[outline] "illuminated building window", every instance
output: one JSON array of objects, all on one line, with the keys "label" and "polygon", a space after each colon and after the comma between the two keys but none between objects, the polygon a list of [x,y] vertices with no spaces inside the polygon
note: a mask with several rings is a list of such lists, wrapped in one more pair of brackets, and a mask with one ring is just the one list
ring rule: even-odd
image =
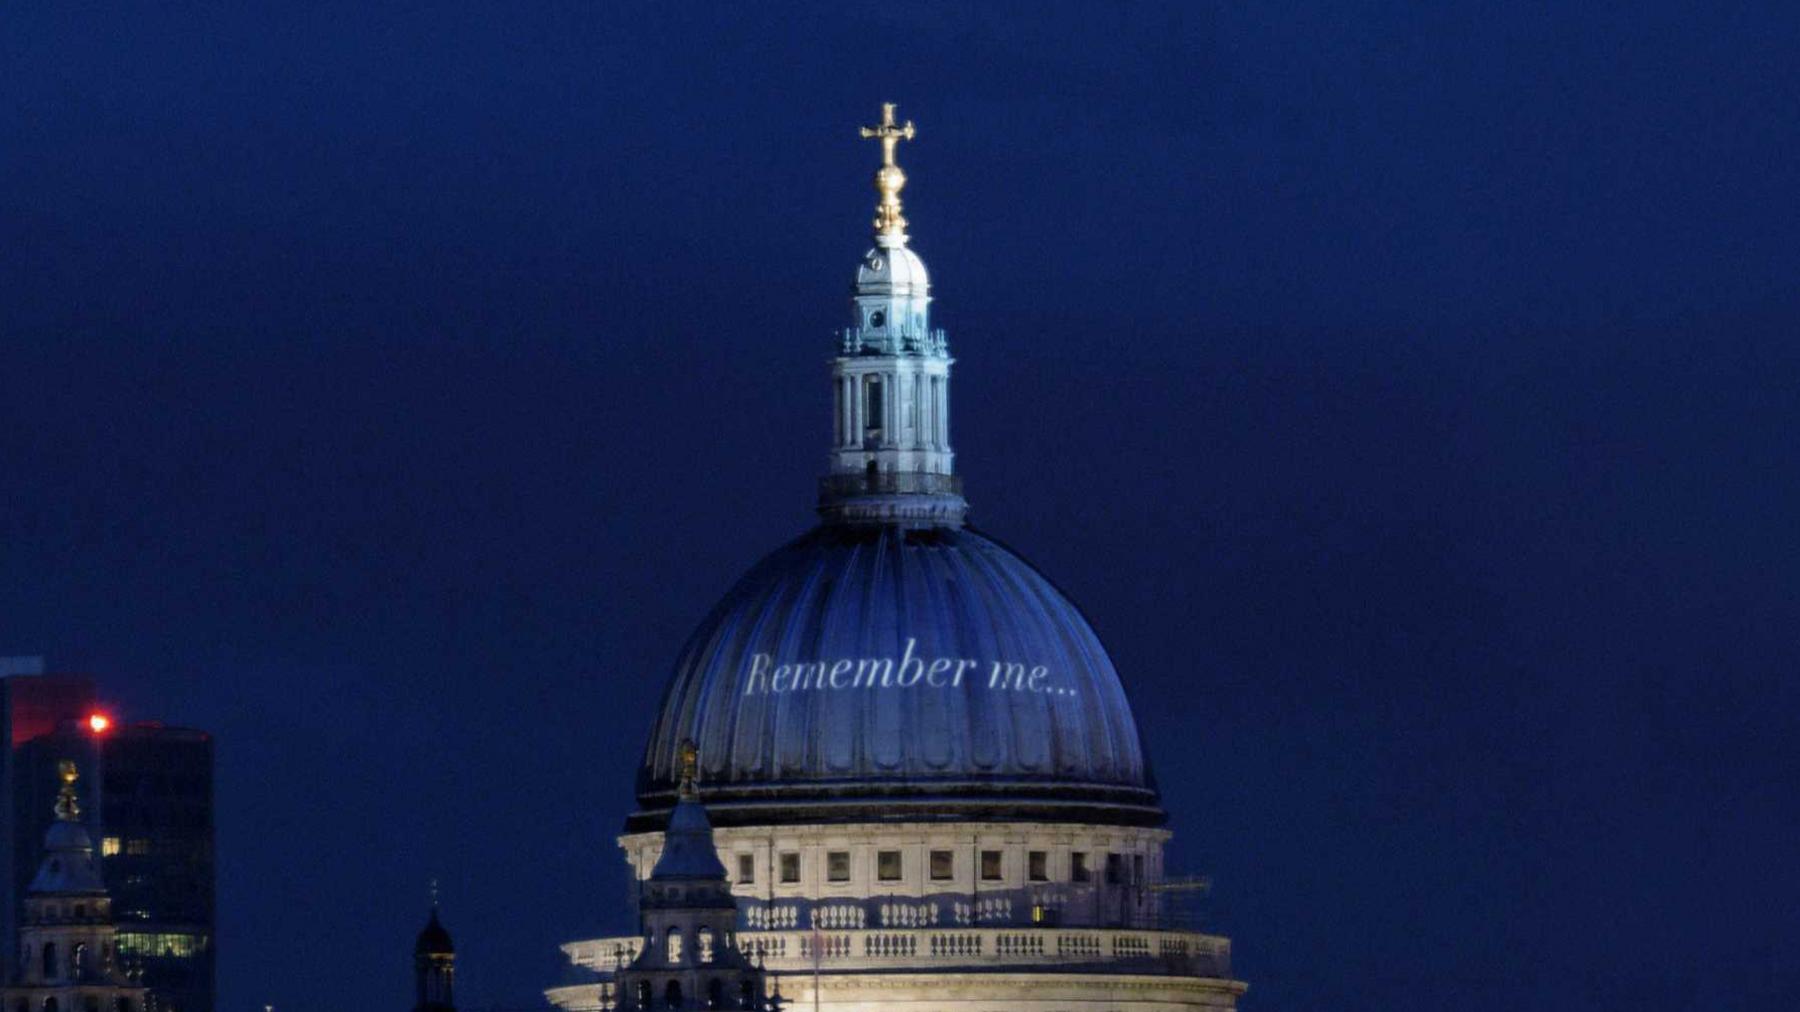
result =
[{"label": "illuminated building window", "polygon": [[740,883],[755,883],[755,862],[753,854],[738,854],[737,859],[737,867],[738,871],[737,878]]},{"label": "illuminated building window", "polygon": [[121,851],[121,841],[119,837],[110,837],[103,837],[101,849],[102,856],[105,857],[117,856]]},{"label": "illuminated building window", "polygon": [[1028,856],[1028,880],[1039,882],[1048,881],[1047,853],[1043,851],[1029,851]]},{"label": "illuminated building window", "polygon": [[116,953],[121,959],[137,958],[190,958],[206,951],[209,946],[208,936],[183,933],[169,933],[133,932],[120,931],[116,939]]},{"label": "illuminated building window", "polygon": [[997,850],[982,850],[980,854],[980,878],[985,881],[1000,881],[1003,877],[1002,851]]},{"label": "illuminated building window", "polygon": [[952,851],[946,850],[932,850],[929,855],[929,874],[931,879],[935,881],[946,881],[954,878],[954,856]]},{"label": "illuminated building window", "polygon": [[827,853],[827,880],[831,882],[848,882],[850,878],[850,854],[846,851],[832,851]]},{"label": "illuminated building window", "polygon": [[1088,864],[1088,854],[1076,852],[1070,855],[1071,864],[1070,869],[1070,877],[1072,882],[1085,883],[1091,881],[1091,874]]},{"label": "illuminated building window", "polygon": [[785,883],[798,883],[800,879],[800,857],[798,853],[792,852],[780,854],[780,882]]},{"label": "illuminated building window", "polygon": [[878,851],[877,858],[877,878],[881,881],[899,881],[902,877],[903,872],[902,855],[900,851],[894,850]]}]

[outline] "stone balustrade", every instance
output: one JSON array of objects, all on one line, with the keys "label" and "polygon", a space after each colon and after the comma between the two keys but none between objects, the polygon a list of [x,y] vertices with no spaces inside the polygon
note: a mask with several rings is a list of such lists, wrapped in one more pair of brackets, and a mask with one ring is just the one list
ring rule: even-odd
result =
[{"label": "stone balustrade", "polygon": [[[929,927],[910,929],[743,930],[736,934],[735,944],[779,973],[810,972],[816,962],[823,972],[859,972],[918,968],[996,970],[1018,967],[1057,966],[1075,972],[1140,973],[1219,978],[1229,978],[1230,943],[1226,937],[1186,931],[1052,927]],[[575,942],[562,946],[573,964],[605,975],[621,962],[633,960],[646,942],[637,935]]]}]

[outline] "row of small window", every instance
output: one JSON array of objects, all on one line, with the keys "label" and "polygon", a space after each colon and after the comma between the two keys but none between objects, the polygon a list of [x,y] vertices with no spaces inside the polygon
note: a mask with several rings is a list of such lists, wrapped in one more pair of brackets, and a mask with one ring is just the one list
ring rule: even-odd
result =
[{"label": "row of small window", "polygon": [[[88,981],[94,974],[94,968],[91,964],[89,945],[84,942],[76,942],[69,951],[66,968],[59,960],[57,943],[53,941],[43,943],[41,951],[41,974],[45,981],[54,982],[64,979],[77,982]],[[31,943],[22,944],[20,967],[31,965],[33,954]],[[111,950],[103,944],[101,950],[101,962],[110,966]]]},{"label": "row of small window", "polygon": [[[683,990],[679,981],[669,979],[663,988],[663,1008],[674,1010],[685,1009]],[[757,1009],[762,1003],[755,984],[749,980],[744,980],[739,983],[738,1007],[745,1009]],[[705,1007],[709,1009],[725,1009],[725,985],[717,978],[707,981]],[[653,986],[649,980],[638,980],[635,985],[636,1009],[647,1011],[656,1007]]]},{"label": "row of small window", "polygon": [[[58,904],[50,904],[42,907],[42,918],[46,921],[52,922],[62,920],[66,912],[68,917],[76,921],[82,921],[89,918],[89,906],[84,903],[75,903],[71,907],[65,908]],[[93,908],[95,916],[104,917],[106,912],[104,907],[97,905]]]},{"label": "row of small window", "polygon": [[[875,859],[876,880],[897,883],[904,878],[904,853],[899,850],[878,850]],[[956,852],[951,850],[930,850],[928,856],[929,879],[933,881],[951,881],[955,879]],[[978,856],[980,881],[1004,881],[1006,851],[981,849]],[[826,882],[847,882],[851,881],[851,853],[842,850],[825,852]],[[777,854],[778,881],[784,885],[801,882],[801,853],[789,851]],[[1026,879],[1033,882],[1049,882],[1049,853],[1042,850],[1026,851]],[[1078,883],[1092,882],[1094,873],[1089,863],[1090,854],[1073,851],[1070,855],[1069,880]],[[1107,884],[1117,884],[1125,880],[1126,855],[1108,852],[1105,856],[1104,875]],[[737,857],[737,883],[748,884],[755,883],[756,854],[740,853]],[[1132,882],[1144,879],[1144,854],[1132,854],[1130,860]]]},{"label": "row of small window", "polygon": [[[104,1012],[100,997],[91,995],[84,997],[80,1012]],[[112,1012],[134,1012],[135,1004],[130,998],[119,997],[113,1004]],[[63,1012],[57,996],[43,998],[40,1012]],[[15,1012],[34,1012],[30,1000],[21,997],[14,1005]]]}]

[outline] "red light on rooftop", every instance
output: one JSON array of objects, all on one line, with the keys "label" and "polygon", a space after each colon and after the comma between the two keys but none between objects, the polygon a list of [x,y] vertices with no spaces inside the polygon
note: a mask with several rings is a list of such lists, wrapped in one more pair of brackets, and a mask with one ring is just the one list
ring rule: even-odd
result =
[{"label": "red light on rooftop", "polygon": [[111,721],[109,717],[100,713],[93,713],[87,719],[88,725],[93,733],[98,734],[106,732],[111,725]]}]

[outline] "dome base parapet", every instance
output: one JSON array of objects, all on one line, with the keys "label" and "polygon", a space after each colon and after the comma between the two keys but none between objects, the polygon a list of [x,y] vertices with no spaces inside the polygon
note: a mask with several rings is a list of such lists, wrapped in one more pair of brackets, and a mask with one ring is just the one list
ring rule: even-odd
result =
[{"label": "dome base parapet", "polygon": [[817,511],[827,523],[962,527],[966,519],[969,505],[962,494],[962,483],[958,476],[923,472],[835,474],[821,478]]},{"label": "dome base parapet", "polygon": [[[948,782],[809,784],[739,786],[722,785],[702,791],[703,801],[717,826],[745,826],[888,822],[964,822],[987,821],[1033,823],[1054,822],[1160,828],[1168,820],[1156,791],[1142,788],[1061,782],[1036,784],[961,780]],[[675,798],[673,790],[646,789],[639,794],[639,808],[626,819],[626,832],[661,831],[667,824]]]}]

